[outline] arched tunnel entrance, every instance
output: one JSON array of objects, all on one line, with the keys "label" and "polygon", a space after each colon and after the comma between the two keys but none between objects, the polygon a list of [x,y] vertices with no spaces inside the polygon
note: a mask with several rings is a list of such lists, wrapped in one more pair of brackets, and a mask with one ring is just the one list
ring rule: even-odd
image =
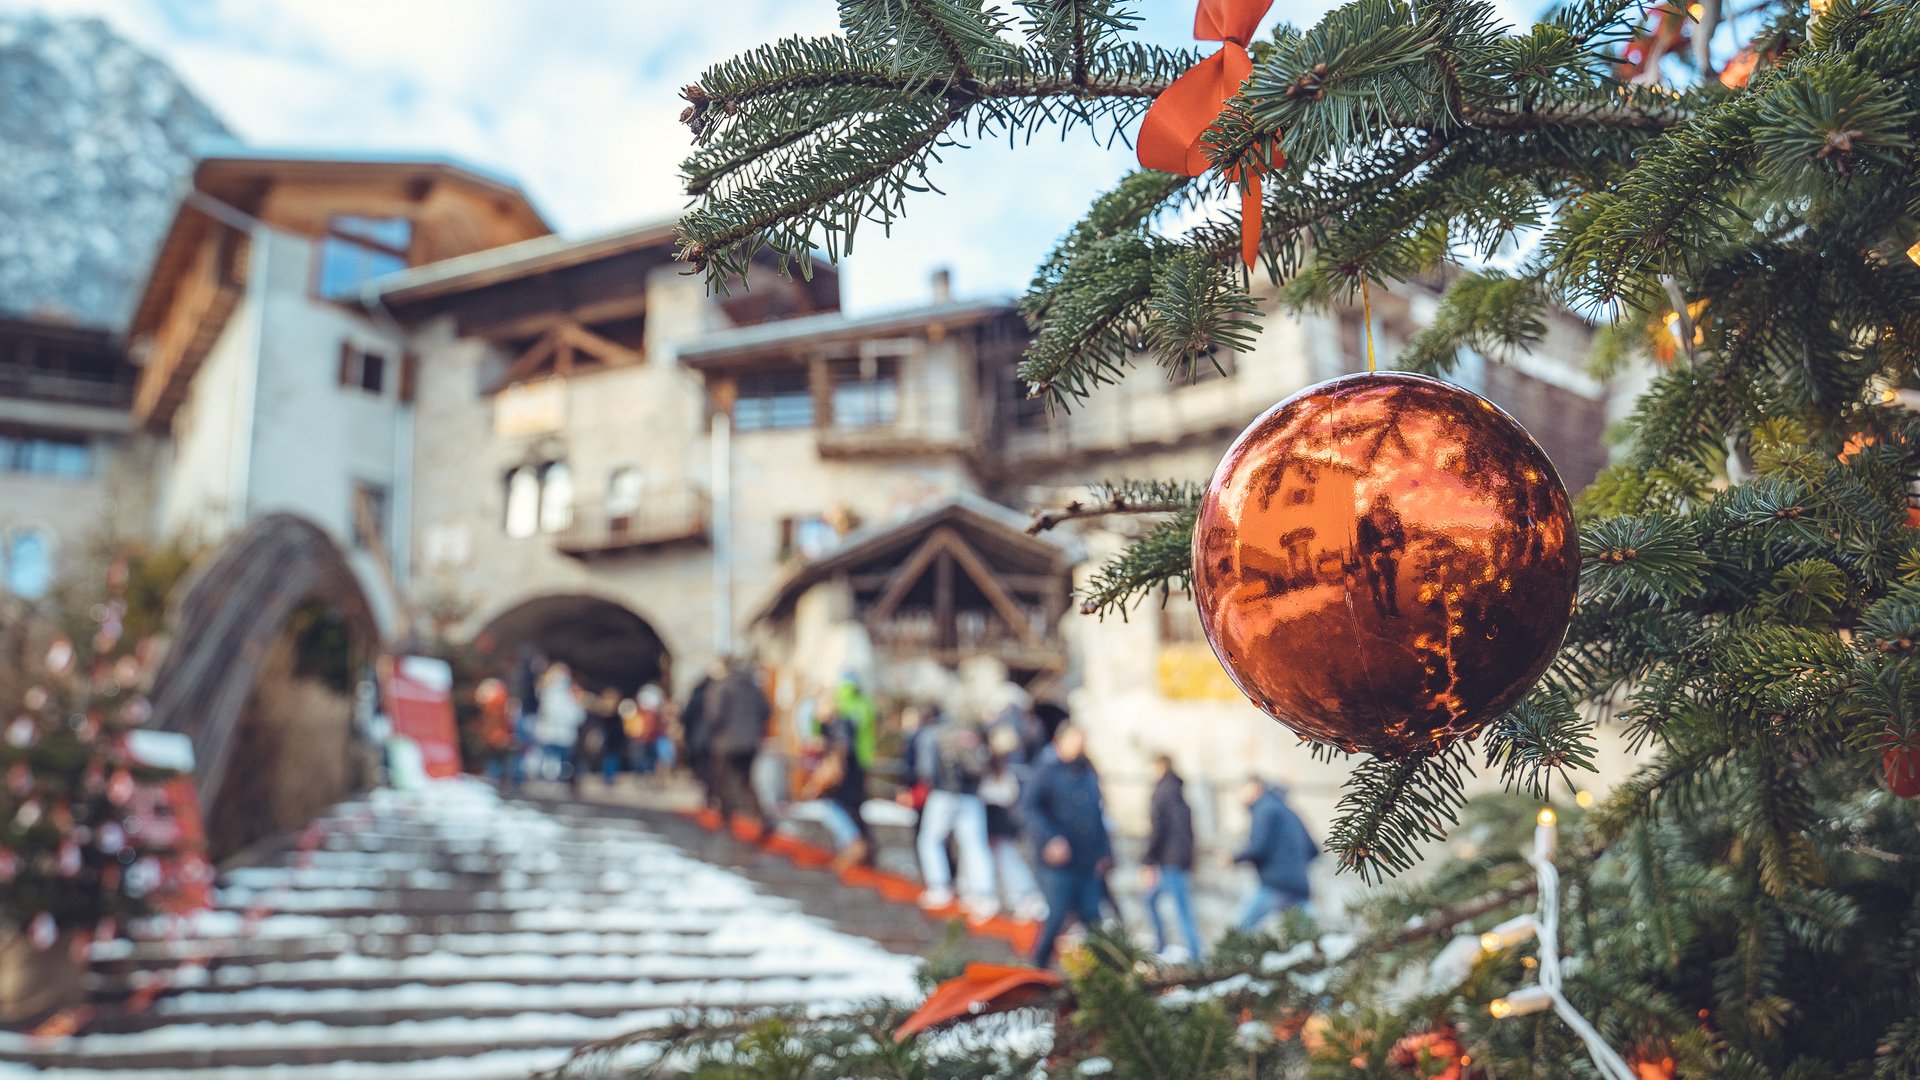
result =
[{"label": "arched tunnel entrance", "polygon": [[625,696],[652,682],[671,691],[671,659],[663,640],[647,620],[616,601],[580,594],[541,596],[522,602],[495,617],[475,636],[475,646],[505,673],[531,653],[546,660],[566,662],[580,684],[591,690],[614,688]]}]

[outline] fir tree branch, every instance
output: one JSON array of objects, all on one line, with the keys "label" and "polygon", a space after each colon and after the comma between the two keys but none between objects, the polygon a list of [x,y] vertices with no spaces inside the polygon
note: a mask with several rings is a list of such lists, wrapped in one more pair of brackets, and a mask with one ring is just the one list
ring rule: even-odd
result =
[{"label": "fir tree branch", "polygon": [[1093,519],[1113,515],[1177,513],[1194,510],[1202,496],[1200,486],[1192,483],[1160,481],[1123,481],[1114,483],[1094,485],[1086,501],[1075,500],[1056,510],[1036,511],[1027,531],[1029,535],[1037,535],[1070,521]]}]

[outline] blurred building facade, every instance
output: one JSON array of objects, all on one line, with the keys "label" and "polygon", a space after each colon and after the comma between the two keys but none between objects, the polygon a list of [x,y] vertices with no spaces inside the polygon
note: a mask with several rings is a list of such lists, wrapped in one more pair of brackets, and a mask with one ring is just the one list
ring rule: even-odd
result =
[{"label": "blurred building facade", "polygon": [[[24,324],[0,325],[0,535],[23,583],[97,531],[101,505],[121,535],[188,536],[213,546],[266,515],[290,514],[318,526],[346,554],[389,641],[437,637],[472,643],[504,668],[532,649],[574,663],[589,684],[686,686],[715,654],[751,653],[773,666],[782,705],[853,672],[884,697],[951,694],[963,664],[984,658],[1034,694],[1064,702],[1096,728],[1113,776],[1144,775],[1145,756],[1163,749],[1223,789],[1254,767],[1282,777],[1306,766],[1291,736],[1242,701],[1213,661],[1183,596],[1104,622],[1074,615],[1073,586],[1144,526],[1124,517],[1029,536],[1027,509],[1076,499],[1092,478],[1206,479],[1228,439],[1271,404],[1316,381],[1366,366],[1359,311],[1288,315],[1270,298],[1257,344],[1173,380],[1150,362],[1066,412],[1026,398],[1015,373],[1028,333],[1010,301],[956,299],[942,274],[917,308],[845,316],[833,267],[788,280],[771,265],[719,295],[675,261],[671,226],[647,225],[581,240],[559,239],[511,182],[445,160],[250,153],[202,160],[176,212],[123,338]],[[1574,489],[1604,462],[1600,433],[1618,404],[1581,370],[1589,328],[1557,315],[1540,350],[1500,365],[1465,356],[1457,378],[1511,409],[1540,439]],[[1442,281],[1424,281],[1376,298],[1372,334],[1384,358],[1433,317]],[[1145,791],[1115,799],[1123,823]]]}]

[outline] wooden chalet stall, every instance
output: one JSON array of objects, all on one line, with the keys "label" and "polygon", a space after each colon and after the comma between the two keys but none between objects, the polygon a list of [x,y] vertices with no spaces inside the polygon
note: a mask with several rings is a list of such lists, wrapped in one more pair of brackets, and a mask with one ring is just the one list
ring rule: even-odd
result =
[{"label": "wooden chalet stall", "polygon": [[857,530],[832,550],[798,567],[755,618],[766,657],[800,684],[829,685],[845,667],[869,660],[876,691],[911,694],[931,667],[951,671],[973,657],[988,657],[1003,663],[1011,680],[1039,693],[1055,685],[1067,673],[1068,655],[1060,636],[1060,621],[1071,605],[1071,569],[1080,556],[1072,542],[1028,535],[1023,515],[980,497],[962,493],[941,498],[894,520]]}]

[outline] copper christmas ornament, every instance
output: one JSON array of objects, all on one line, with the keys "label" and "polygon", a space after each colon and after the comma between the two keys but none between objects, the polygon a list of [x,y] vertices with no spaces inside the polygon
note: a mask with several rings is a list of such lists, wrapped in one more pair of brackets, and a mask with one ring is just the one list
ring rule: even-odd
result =
[{"label": "copper christmas ornament", "polygon": [[1522,698],[1550,663],[1571,617],[1578,566],[1578,539],[1566,490],[1541,448],[1510,415],[1469,391],[1421,375],[1383,373],[1345,376],[1305,389],[1257,418],[1231,445],[1204,493],[1194,537],[1194,591],[1207,637],[1235,684],[1260,708],[1304,737],[1389,757],[1434,751],[1474,731]]}]

